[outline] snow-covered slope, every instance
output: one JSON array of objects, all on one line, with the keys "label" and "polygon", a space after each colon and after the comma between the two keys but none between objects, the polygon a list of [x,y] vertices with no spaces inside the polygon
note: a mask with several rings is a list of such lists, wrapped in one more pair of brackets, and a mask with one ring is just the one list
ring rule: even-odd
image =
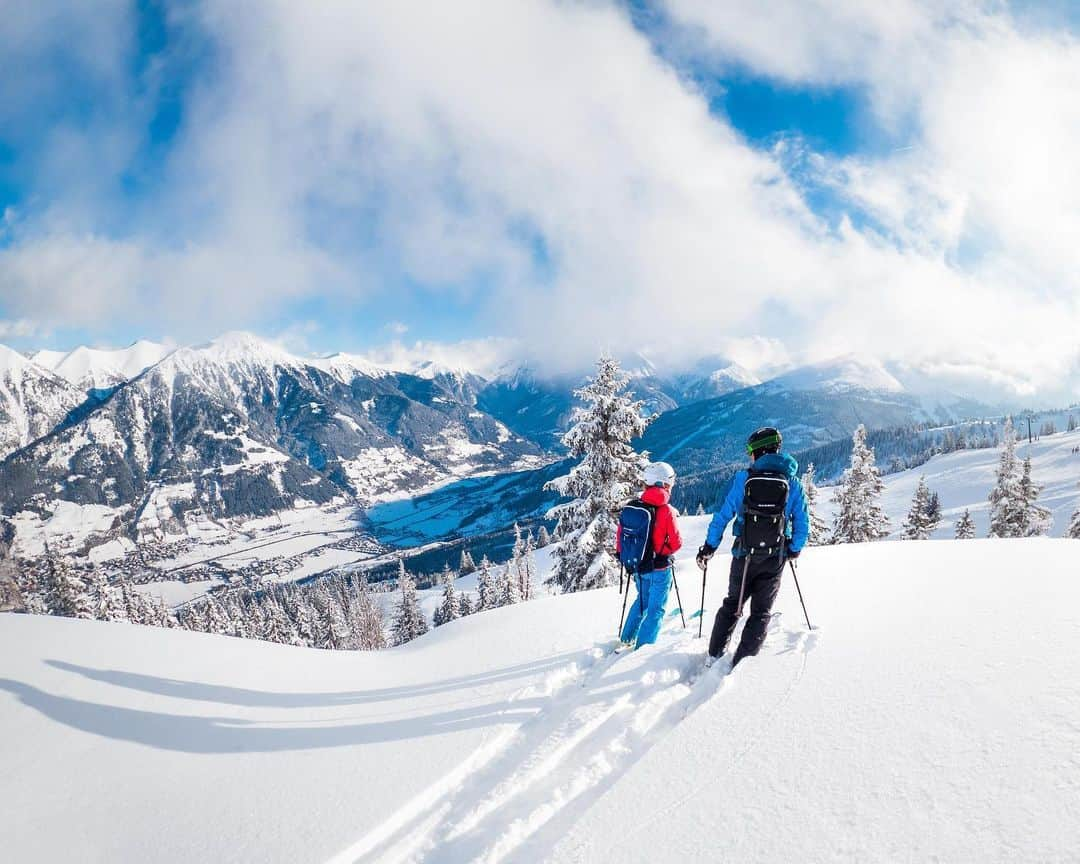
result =
[{"label": "snow-covered slope", "polygon": [[[937,539],[954,537],[955,526],[965,509],[969,509],[976,526],[976,536],[985,537],[989,529],[989,495],[995,483],[995,474],[1001,452],[1000,448],[959,451],[934,457],[920,467],[885,476],[882,503],[892,522],[893,536],[899,536],[902,524],[911,506],[912,498],[920,476],[925,476],[930,490],[939,494],[942,507],[942,521],[934,535]],[[1080,429],[1042,437],[1033,443],[1019,442],[1017,449],[1019,458],[1032,457],[1032,477],[1043,489],[1039,503],[1051,510],[1054,521],[1050,534],[1059,537],[1064,535],[1072,515],[1080,506],[1080,452],[1072,452],[1080,446]],[[830,524],[835,511],[832,501],[833,487],[820,487],[819,512]]]},{"label": "snow-covered slope", "polygon": [[82,390],[104,390],[118,385],[137,376],[166,357],[173,350],[165,345],[145,340],[139,340],[124,349],[98,349],[81,346],[69,352],[39,351],[33,355],[33,360],[59,375]]},{"label": "snow-covered slope", "polygon": [[0,345],[0,459],[46,434],[84,400],[84,394],[61,378],[6,346]]},{"label": "snow-covered slope", "polygon": [[[609,654],[620,605],[615,588],[539,600],[458,620],[404,647],[374,654],[328,653],[196,634],[69,620],[0,615],[0,796],[0,828],[11,860],[346,862],[550,861],[554,862],[1071,861],[1080,842],[1080,699],[1074,666],[1080,643],[1080,581],[1072,577],[1079,543],[1061,540],[874,543],[808,550],[799,573],[816,631],[807,632],[792,584],[786,580],[777,605],[783,615],[761,654],[725,677],[722,663],[703,674],[704,643],[669,615],[658,645],[625,656]],[[700,583],[688,552],[679,558],[682,600],[695,607]],[[715,558],[707,597],[708,620],[723,594],[726,559]],[[702,540],[706,519],[684,520],[688,551]],[[1038,592],[1024,574],[1040,573]]]}]

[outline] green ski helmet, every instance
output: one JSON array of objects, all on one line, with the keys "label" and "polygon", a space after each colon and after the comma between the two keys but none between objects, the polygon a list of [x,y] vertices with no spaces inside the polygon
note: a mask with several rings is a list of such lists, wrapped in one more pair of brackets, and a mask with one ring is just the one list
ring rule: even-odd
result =
[{"label": "green ski helmet", "polygon": [[779,430],[774,427],[762,427],[752,433],[747,439],[746,446],[747,453],[756,458],[765,453],[778,453],[782,445],[782,435]]}]

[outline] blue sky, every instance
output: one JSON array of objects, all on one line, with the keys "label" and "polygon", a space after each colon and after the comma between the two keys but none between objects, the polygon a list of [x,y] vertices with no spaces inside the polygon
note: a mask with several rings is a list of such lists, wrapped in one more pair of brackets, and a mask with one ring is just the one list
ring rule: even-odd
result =
[{"label": "blue sky", "polygon": [[[1071,228],[1080,189],[1062,181],[1080,139],[1067,107],[1078,65],[1076,5],[1068,2],[965,2],[946,14],[926,0],[862,9],[830,0],[781,0],[770,6],[735,0],[720,13],[706,0],[499,3],[470,0],[473,29],[436,9],[406,9],[377,1],[361,10],[329,0],[317,11],[284,1],[250,4],[210,0],[106,0],[90,9],[69,0],[12,6],[0,47],[0,341],[21,348],[126,343],[140,337],[197,342],[228,329],[250,329],[305,351],[366,350],[385,343],[513,337],[527,354],[578,365],[602,347],[649,346],[686,356],[723,352],[751,366],[781,365],[845,351],[874,351],[953,374],[966,370],[1022,390],[1064,373],[1077,361],[1067,338],[1055,339],[1025,379],[1008,359],[1026,342],[1021,331],[1078,319]],[[938,319],[910,309],[945,299],[954,309],[1019,306],[1022,317],[981,313],[972,335],[946,347]]]}]

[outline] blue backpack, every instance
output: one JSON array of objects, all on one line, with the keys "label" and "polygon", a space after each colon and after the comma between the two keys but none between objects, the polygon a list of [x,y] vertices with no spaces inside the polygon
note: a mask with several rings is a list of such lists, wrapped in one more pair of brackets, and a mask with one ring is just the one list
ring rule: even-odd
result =
[{"label": "blue backpack", "polygon": [[636,499],[625,505],[619,514],[620,538],[619,560],[627,572],[632,574],[652,571],[656,556],[653,547],[652,538],[656,512],[656,507]]}]

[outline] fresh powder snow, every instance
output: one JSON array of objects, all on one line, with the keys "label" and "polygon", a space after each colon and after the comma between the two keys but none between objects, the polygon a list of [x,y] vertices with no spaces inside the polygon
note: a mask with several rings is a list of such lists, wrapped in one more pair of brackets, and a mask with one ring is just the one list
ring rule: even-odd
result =
[{"label": "fresh powder snow", "polygon": [[[0,615],[0,712],[3,808],[0,823],[10,860],[348,862],[555,861],[559,862],[808,861],[1070,861],[1080,840],[1080,696],[1074,662],[1080,643],[1080,593],[1074,540],[1038,539],[947,542],[888,542],[808,549],[798,571],[814,630],[807,630],[790,575],[785,575],[775,624],[762,652],[729,674],[724,661],[704,670],[705,642],[670,613],[657,644],[629,654],[612,654],[621,600],[615,588],[544,598],[459,619],[399,648],[373,653],[319,651],[178,631],[36,616]],[[685,518],[686,551],[677,562],[684,611],[696,610],[702,580],[691,560],[709,518]],[[727,557],[718,554],[710,567],[704,636],[727,584]],[[550,558],[542,555],[538,580],[547,577]]]}]

